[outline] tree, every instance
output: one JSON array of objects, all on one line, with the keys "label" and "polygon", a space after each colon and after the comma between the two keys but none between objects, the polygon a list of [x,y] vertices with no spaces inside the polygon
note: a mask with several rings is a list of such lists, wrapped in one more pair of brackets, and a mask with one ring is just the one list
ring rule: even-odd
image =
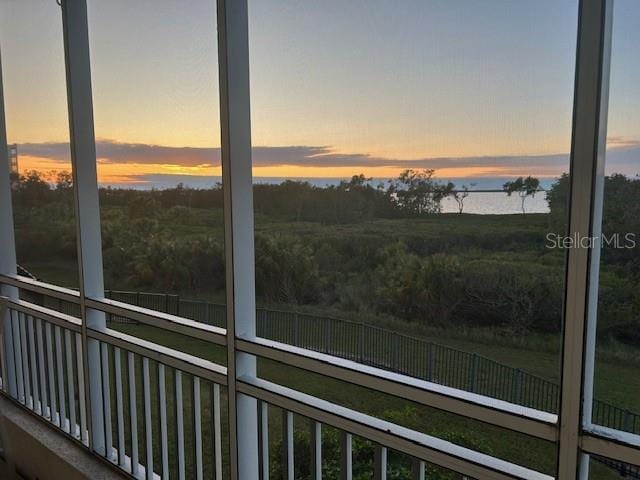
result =
[{"label": "tree", "polygon": [[569,191],[569,177],[567,173],[563,173],[551,186],[546,193],[546,198],[549,208],[549,225],[552,232],[563,235],[566,233],[567,219],[567,207]]},{"label": "tree", "polygon": [[[461,214],[463,213],[464,204],[464,200],[469,196],[469,187],[466,185],[462,185],[461,190],[454,190],[454,186],[451,182],[447,185],[448,195],[450,196],[455,200],[458,206],[458,213]],[[473,188],[476,184],[471,182],[470,187]]]},{"label": "tree", "polygon": [[517,193],[520,196],[522,213],[525,214],[525,201],[528,196],[534,197],[539,188],[540,183],[538,179],[530,176],[526,177],[527,178],[520,177],[513,181],[507,182],[503,185],[503,189],[510,197],[513,193]]},{"label": "tree", "polygon": [[56,173],[56,182],[55,186],[56,190],[61,191],[70,191],[73,187],[73,178],[71,172],[67,171],[61,171]]},{"label": "tree", "polygon": [[25,206],[32,207],[39,206],[47,204],[50,197],[51,190],[49,185],[41,173],[34,170],[27,170],[20,178],[17,201]]},{"label": "tree", "polygon": [[441,207],[440,202],[447,194],[447,187],[440,184],[432,178],[436,170],[430,169],[416,170],[408,169],[401,173],[397,179],[391,181],[387,193],[395,202],[400,209],[412,215],[420,215],[439,212]]}]

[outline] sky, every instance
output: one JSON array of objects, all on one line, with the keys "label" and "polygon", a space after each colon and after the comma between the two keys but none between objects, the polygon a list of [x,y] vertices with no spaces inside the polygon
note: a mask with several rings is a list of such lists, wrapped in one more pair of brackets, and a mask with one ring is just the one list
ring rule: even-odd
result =
[{"label": "sky", "polygon": [[[406,168],[434,168],[441,178],[527,176],[554,177],[568,170],[577,22],[577,0],[249,0],[250,73],[254,175],[261,177],[345,177],[360,173],[378,178],[390,178]],[[107,183],[143,184],[160,175],[181,181],[192,176],[220,176],[220,142],[215,2],[211,0],[88,0],[96,138],[100,181]],[[55,0],[4,0],[0,5],[0,33],[9,142],[19,144],[21,169],[56,170],[69,169],[68,130],[60,11]],[[640,2],[634,0],[615,1],[609,132],[608,170],[634,175],[640,171],[640,67],[636,53],[640,48]]]}]

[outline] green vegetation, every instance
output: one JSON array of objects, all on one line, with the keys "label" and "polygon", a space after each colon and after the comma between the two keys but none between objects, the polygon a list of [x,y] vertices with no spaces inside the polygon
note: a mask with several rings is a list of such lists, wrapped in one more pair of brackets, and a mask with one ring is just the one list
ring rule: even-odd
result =
[{"label": "green vegetation", "polygon": [[[517,336],[560,332],[564,250],[548,248],[547,232],[564,231],[567,176],[561,178],[548,193],[552,213],[544,214],[486,216],[437,214],[441,198],[453,187],[440,185],[432,179],[433,172],[405,172],[386,188],[374,187],[361,175],[335,187],[319,188],[300,182],[255,186],[256,226],[256,287],[260,303],[325,311],[348,316],[397,319],[410,324],[447,329],[483,327]],[[220,186],[205,191],[180,187],[159,191],[101,189],[104,264],[106,288],[187,293],[195,298],[206,293],[221,301],[224,296],[224,263],[222,194]],[[15,196],[18,257],[25,267],[50,261],[75,263],[75,235],[70,179],[61,173],[53,189],[34,172],[25,175]],[[638,328],[638,258],[635,249],[618,249],[604,248],[600,292],[599,331],[604,342],[639,343]],[[607,179],[604,234],[634,232],[640,227],[637,203],[640,182],[616,175]],[[511,187],[526,196],[537,184],[535,179],[526,179]]]},{"label": "green vegetation", "polygon": [[[441,214],[439,206],[443,197],[456,194],[463,203],[465,193],[434,181],[432,172],[407,172],[388,185],[374,185],[361,175],[333,187],[319,188],[304,182],[287,181],[279,185],[257,185],[253,188],[256,219],[256,289],[260,305],[360,320],[431,339],[436,342],[479,354],[557,382],[565,250],[549,247],[549,233],[563,234],[566,225],[568,178],[563,175],[547,193],[550,214],[502,215]],[[158,191],[104,189],[100,191],[106,288],[174,293],[221,302],[224,298],[223,197],[221,187],[199,190],[182,187]],[[637,249],[618,249],[609,244],[603,249],[599,299],[597,397],[639,412],[640,385],[637,375],[640,316],[640,265]],[[70,178],[62,174],[51,188],[38,174],[28,173],[15,194],[17,248],[20,263],[44,280],[72,286],[76,283],[74,218]],[[640,230],[640,181],[617,175],[605,179],[604,235],[634,233]],[[333,382],[313,380],[280,367],[269,370],[275,379],[293,387],[320,393],[327,399],[361,409],[376,404],[375,414],[387,418],[405,412],[403,402],[356,394]],[[473,426],[470,435],[480,435],[475,449],[489,448],[498,456],[536,465],[547,472],[553,462],[549,448],[515,447],[489,428]],[[419,408],[411,426],[445,437],[451,431],[464,431],[469,422]],[[532,178],[504,188],[521,196],[523,203],[534,187]],[[135,334],[155,339],[147,329]],[[295,442],[309,442],[301,432]],[[162,332],[156,341],[167,342]],[[398,468],[407,467],[399,459]]]},{"label": "green vegetation", "polygon": [[530,176],[526,177],[527,178],[520,177],[513,181],[506,182],[503,186],[503,190],[510,196],[514,193],[518,194],[521,200],[521,205],[522,213],[525,214],[525,199],[530,196],[533,197],[538,191],[540,184],[539,180]]},{"label": "green vegetation", "polygon": [[[437,184],[431,171],[406,171],[388,185],[374,187],[362,174],[333,187],[319,188],[304,182],[287,181],[279,185],[256,185],[254,190],[256,217],[256,284],[259,304],[394,325],[396,330],[439,329],[443,338],[467,331],[489,333],[493,337],[517,338],[522,342],[547,334],[557,336],[560,327],[565,251],[548,248],[548,232],[562,232],[566,223],[567,175],[560,178],[547,194],[550,214],[508,215],[481,215],[436,214],[441,200],[454,186]],[[100,189],[106,287],[112,289],[181,293],[191,298],[224,299],[224,263],[222,193],[220,185],[203,191],[179,186],[173,189],[145,191],[121,189]],[[14,196],[19,263],[44,279],[72,286],[76,283],[74,222],[71,178],[63,171],[50,186],[36,171],[24,175]],[[628,361],[638,343],[639,267],[637,249],[623,249],[604,247],[600,286],[599,345],[617,351]],[[639,231],[640,182],[617,174],[606,179],[604,235]],[[537,180],[514,181],[513,191],[528,194]]]}]

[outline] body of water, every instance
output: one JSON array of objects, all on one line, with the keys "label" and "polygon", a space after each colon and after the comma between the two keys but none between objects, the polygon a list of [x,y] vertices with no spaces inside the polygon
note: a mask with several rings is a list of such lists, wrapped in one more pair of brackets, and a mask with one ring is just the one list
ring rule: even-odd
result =
[{"label": "body of water", "polygon": [[[507,196],[506,193],[496,192],[470,192],[468,197],[464,199],[464,204],[463,213],[476,214],[513,214],[522,213],[521,206],[521,198],[517,195]],[[525,209],[526,213],[549,213],[549,208],[546,199],[546,192],[539,192],[533,197],[528,197],[525,201]],[[458,205],[453,198],[449,197],[442,201],[442,212],[447,213],[454,213],[458,212]]]},{"label": "body of water", "polygon": [[[438,178],[437,181],[444,183],[453,182],[458,189],[467,184],[470,189],[468,197],[464,199],[463,213],[476,214],[516,214],[521,213],[521,198],[516,194],[508,197],[506,193],[498,192],[472,191],[475,190],[500,190],[503,184],[512,178],[458,178],[454,179]],[[116,188],[132,188],[141,190],[174,188],[181,182],[185,187],[197,189],[212,188],[223,180],[219,177],[210,177],[183,175],[147,175],[144,182],[133,184],[104,184]],[[268,177],[254,177],[254,184],[279,184],[287,180],[304,181],[321,188],[338,185],[342,181],[347,179],[337,178],[290,178]],[[540,191],[533,197],[528,197],[525,201],[525,212],[530,213],[547,213],[549,210],[545,191]],[[442,213],[458,213],[458,205],[453,198],[448,197],[442,201]],[[547,190],[555,179],[541,179],[541,188]],[[370,182],[374,185],[382,183],[386,184],[388,180],[384,179],[374,179]]]}]

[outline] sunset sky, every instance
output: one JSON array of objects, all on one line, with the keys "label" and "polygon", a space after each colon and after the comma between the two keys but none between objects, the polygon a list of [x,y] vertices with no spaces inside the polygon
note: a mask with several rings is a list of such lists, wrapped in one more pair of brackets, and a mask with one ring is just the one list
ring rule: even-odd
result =
[{"label": "sunset sky", "polygon": [[[406,168],[435,168],[441,177],[537,175],[550,178],[568,169],[578,0],[537,0],[533,2],[510,0],[249,0],[254,176],[297,177],[343,177],[358,173],[385,179]],[[219,123],[215,3],[211,0],[88,0],[96,131],[101,181],[109,183],[144,182],[156,174],[219,176]],[[8,0],[0,3],[0,45],[2,49],[9,142],[19,143],[21,169],[58,170],[68,168],[68,131],[60,12],[55,0]],[[610,145],[609,169],[635,175],[640,169],[640,113],[640,1],[616,0],[609,131]]]}]

